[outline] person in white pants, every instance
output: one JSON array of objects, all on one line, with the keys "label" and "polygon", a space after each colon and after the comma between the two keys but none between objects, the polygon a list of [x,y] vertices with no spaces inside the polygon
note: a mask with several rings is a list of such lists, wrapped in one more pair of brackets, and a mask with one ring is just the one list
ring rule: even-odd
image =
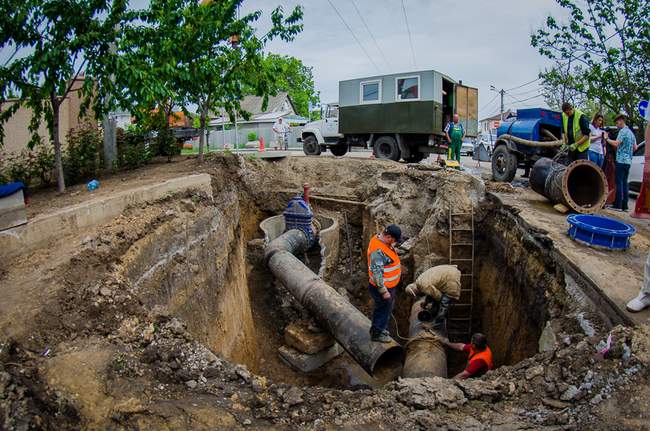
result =
[{"label": "person in white pants", "polygon": [[633,312],[637,312],[641,311],[650,305],[650,252],[645,264],[644,271],[644,282],[642,287],[638,296],[633,299],[627,303],[626,307],[629,311]]},{"label": "person in white pants", "polygon": [[[627,310],[633,312],[638,312],[650,306],[650,254],[649,254],[644,267],[644,283],[637,297],[628,302],[626,306]],[[646,146],[650,139],[650,109],[646,109],[645,120],[648,121],[645,132],[645,136]]]}]

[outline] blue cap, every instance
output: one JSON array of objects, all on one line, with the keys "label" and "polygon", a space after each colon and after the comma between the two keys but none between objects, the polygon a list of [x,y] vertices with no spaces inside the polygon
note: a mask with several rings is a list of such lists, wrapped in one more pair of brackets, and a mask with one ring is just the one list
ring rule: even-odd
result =
[{"label": "blue cap", "polygon": [[384,233],[389,235],[394,238],[397,242],[401,242],[401,231],[400,227],[395,224],[388,225],[385,229]]}]

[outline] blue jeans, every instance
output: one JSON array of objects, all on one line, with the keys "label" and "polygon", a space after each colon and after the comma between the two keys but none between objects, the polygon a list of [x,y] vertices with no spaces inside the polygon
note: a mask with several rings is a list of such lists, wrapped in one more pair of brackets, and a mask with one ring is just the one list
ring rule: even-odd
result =
[{"label": "blue jeans", "polygon": [[588,150],[588,159],[594,163],[601,168],[603,167],[604,159],[604,155],[591,150]]},{"label": "blue jeans", "polygon": [[391,300],[384,300],[376,287],[370,284],[369,285],[369,292],[374,301],[374,306],[372,318],[371,332],[380,332],[387,330],[390,317],[394,307],[396,295],[396,288],[388,289],[388,291],[391,295]]},{"label": "blue jeans", "polygon": [[628,181],[629,173],[631,165],[629,164],[615,162],[616,167],[615,172],[616,194],[616,199],[614,205],[615,208],[621,209],[625,211],[628,209],[629,191],[629,186]]}]

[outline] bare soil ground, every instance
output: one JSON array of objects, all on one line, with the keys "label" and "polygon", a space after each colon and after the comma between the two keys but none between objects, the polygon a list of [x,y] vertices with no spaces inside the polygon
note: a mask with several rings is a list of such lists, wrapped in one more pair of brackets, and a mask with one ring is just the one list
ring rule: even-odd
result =
[{"label": "bare soil ground", "polygon": [[[268,358],[265,365],[247,368],[240,363],[263,364],[246,356],[268,357],[278,333],[275,328],[255,329],[276,318],[275,303],[258,288],[277,293],[262,273],[250,274],[254,256],[245,256],[247,241],[259,239],[258,221],[280,212],[305,181],[311,183],[313,195],[364,202],[366,210],[353,228],[355,237],[368,236],[374,225],[397,219],[416,243],[408,260],[405,280],[447,248],[445,218],[450,204],[466,207],[484,199],[484,185],[463,173],[413,170],[402,164],[370,160],[319,158],[294,158],[273,162],[217,154],[200,166],[195,159],[180,159],[101,179],[101,188],[91,194],[78,185],[59,197],[49,190],[35,193],[28,213],[32,217],[104,195],[190,173],[205,172],[212,176],[214,200],[190,192],[128,209],[117,219],[6,263],[0,282],[0,429],[423,429],[470,430],[496,429],[637,430],[649,429],[650,330],[648,326],[604,328],[599,324],[590,335],[574,320],[575,304],[564,307],[562,286],[557,285],[558,267],[548,260],[547,243],[584,263],[585,271],[604,291],[619,292],[619,301],[639,280],[641,261],[650,244],[646,231],[639,231],[628,254],[609,254],[579,247],[563,236],[563,217],[524,190],[498,190],[501,199],[537,230],[520,238],[508,258],[531,269],[550,286],[539,294],[557,324],[553,346],[515,364],[501,366],[482,378],[460,383],[443,378],[401,379],[378,389],[341,390],[315,386],[312,378],[286,383],[258,375],[276,363]],[[341,248],[340,272],[334,279],[361,305],[358,273],[344,274],[351,253],[354,265],[363,260],[363,251],[356,239],[350,251]],[[266,339],[257,350],[251,332]],[[606,354],[599,354],[609,336],[611,342]],[[513,275],[492,273],[489,280]]]}]

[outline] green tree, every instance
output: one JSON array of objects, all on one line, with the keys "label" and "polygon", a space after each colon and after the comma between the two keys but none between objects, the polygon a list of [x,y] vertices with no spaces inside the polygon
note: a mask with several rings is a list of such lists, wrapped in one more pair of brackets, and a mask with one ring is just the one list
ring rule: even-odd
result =
[{"label": "green tree", "polygon": [[305,117],[309,117],[309,107],[310,103],[314,106],[320,102],[319,92],[315,90],[312,68],[304,65],[301,60],[295,58],[290,56],[284,56],[276,54],[269,54],[265,60],[267,65],[278,78],[277,87],[278,90],[288,92],[298,114]]},{"label": "green tree", "polygon": [[242,115],[245,119],[249,115],[241,109],[240,102],[246,91],[264,97],[264,105],[268,104],[268,96],[276,90],[277,76],[264,62],[263,50],[268,41],[278,37],[285,41],[291,41],[302,29],[302,7],[296,7],[286,18],[281,7],[276,8],[271,15],[271,28],[264,35],[258,36],[253,26],[261,16],[261,11],[256,11],[239,18],[237,11],[243,0],[230,0],[209,2],[198,5],[194,1],[189,1],[187,15],[192,17],[184,34],[186,48],[183,52],[192,54],[183,62],[184,67],[179,68],[180,80],[179,86],[182,90],[185,102],[197,106],[200,132],[199,153],[199,161],[203,161],[204,154],[206,122],[210,111],[222,108],[231,115]]},{"label": "green tree", "polygon": [[[537,30],[531,37],[531,44],[538,49],[541,54],[557,62],[563,68],[567,70],[565,78],[569,86],[588,99],[592,99],[613,111],[623,110],[631,119],[632,124],[642,124],[636,106],[639,100],[647,96],[650,84],[650,3],[646,0],[584,0],[580,2],[573,0],[555,0],[569,14],[567,22],[561,23],[551,16],[547,18],[545,26]],[[563,80],[561,73],[559,77],[555,71],[541,76],[548,76],[551,81],[558,78]]]},{"label": "green tree", "polygon": [[[148,8],[137,13],[138,19],[124,29],[124,37],[118,48],[119,57],[116,82],[117,98],[122,106],[133,111],[140,121],[152,122],[146,118],[158,114],[168,119],[175,107],[184,109],[186,105],[197,106],[200,132],[199,159],[203,161],[206,122],[210,111],[222,106],[231,116],[240,111],[240,101],[246,89],[266,98],[273,90],[274,77],[263,65],[263,49],[267,41],[277,36],[289,42],[301,29],[302,8],[297,7],[286,18],[281,8],[275,9],[271,15],[271,28],[264,36],[258,36],[253,26],[261,16],[259,10],[238,18],[238,8],[244,0],[230,0],[199,2],[192,0],[152,0]],[[167,121],[159,121],[159,139],[165,139],[170,133]]]},{"label": "green tree", "polygon": [[59,193],[65,191],[65,182],[63,173],[60,128],[60,108],[66,97],[74,90],[73,85],[81,80],[83,84],[81,91],[84,96],[82,115],[92,102],[95,114],[101,114],[104,108],[101,103],[103,87],[111,58],[110,45],[116,38],[118,25],[126,16],[126,0],[25,0],[16,2],[1,1],[0,6],[0,49],[12,53],[6,63],[0,67],[0,101],[4,102],[13,94],[17,94],[19,98],[0,114],[0,140],[4,137],[3,126],[21,105],[31,109],[32,117],[29,128],[32,133],[30,149],[41,141],[37,131],[42,120],[46,122],[55,153],[55,169]]}]

